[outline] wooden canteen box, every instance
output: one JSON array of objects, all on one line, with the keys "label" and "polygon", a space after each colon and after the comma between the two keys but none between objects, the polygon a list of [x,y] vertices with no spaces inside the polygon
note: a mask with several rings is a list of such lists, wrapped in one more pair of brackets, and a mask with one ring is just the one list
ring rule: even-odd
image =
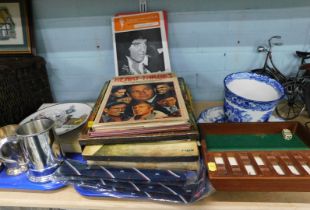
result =
[{"label": "wooden canteen box", "polygon": [[[199,124],[201,135],[201,140],[203,157],[208,170],[209,178],[215,189],[221,191],[310,191],[310,133],[308,129],[298,122],[270,122],[266,123],[205,123]],[[285,138],[287,130],[283,129],[289,129],[292,134],[292,138]]]}]

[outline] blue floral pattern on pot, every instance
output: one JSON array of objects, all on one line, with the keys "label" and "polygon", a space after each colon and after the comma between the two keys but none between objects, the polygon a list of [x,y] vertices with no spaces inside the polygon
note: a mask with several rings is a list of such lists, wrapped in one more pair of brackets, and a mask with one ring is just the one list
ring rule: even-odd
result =
[{"label": "blue floral pattern on pot", "polygon": [[[281,84],[277,82],[277,81],[266,76],[245,72],[240,72],[231,74],[225,77],[224,82],[225,89],[224,110],[226,116],[228,121],[233,122],[264,122],[268,120],[276,106],[278,102],[284,95],[284,90]],[[241,80],[245,80],[258,82],[263,83],[271,87],[277,92],[278,98],[268,101],[260,101],[256,100],[248,99],[244,97],[240,96],[233,92],[228,88],[228,84],[236,80]],[[253,90],[253,94],[255,94],[255,91],[261,91],[259,90]],[[240,87],[243,88],[251,88],[249,87]]]},{"label": "blue floral pattern on pot", "polygon": [[244,100],[244,98],[241,98],[230,91],[226,88],[225,89],[225,98],[229,99],[232,103],[237,104],[237,105],[246,109],[252,110],[255,111],[267,111],[272,109],[277,105],[278,101],[266,102],[252,101],[248,100]]},{"label": "blue floral pattern on pot", "polygon": [[241,110],[230,105],[225,100],[224,105],[224,109],[225,115],[226,115],[229,122],[248,122],[252,121],[253,117],[252,119],[251,115],[247,114],[247,112],[243,110]]}]

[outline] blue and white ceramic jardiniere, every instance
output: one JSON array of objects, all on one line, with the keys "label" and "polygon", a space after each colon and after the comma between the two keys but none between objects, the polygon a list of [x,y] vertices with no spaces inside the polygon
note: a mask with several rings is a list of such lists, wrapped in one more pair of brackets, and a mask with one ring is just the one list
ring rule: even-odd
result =
[{"label": "blue and white ceramic jardiniere", "polygon": [[224,112],[226,116],[228,121],[233,122],[264,122],[268,120],[275,108],[280,99],[284,96],[284,90],[281,84],[275,80],[270,78],[266,76],[260,75],[254,73],[242,72],[231,74],[225,77],[224,82],[225,91],[224,108]]}]

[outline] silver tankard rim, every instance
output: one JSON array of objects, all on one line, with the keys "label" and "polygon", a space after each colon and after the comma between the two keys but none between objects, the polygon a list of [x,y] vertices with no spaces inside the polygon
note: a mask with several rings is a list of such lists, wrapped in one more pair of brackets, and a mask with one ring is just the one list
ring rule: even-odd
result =
[{"label": "silver tankard rim", "polygon": [[[55,124],[55,121],[51,119],[47,118],[40,118],[42,119],[31,120],[18,126],[16,130],[16,133],[17,137],[31,137],[39,135],[45,133],[53,128]],[[41,122],[43,121],[49,121],[50,125],[49,125],[45,128],[37,132],[34,132],[30,134],[26,134],[23,130],[25,126],[33,125],[37,122]]]}]

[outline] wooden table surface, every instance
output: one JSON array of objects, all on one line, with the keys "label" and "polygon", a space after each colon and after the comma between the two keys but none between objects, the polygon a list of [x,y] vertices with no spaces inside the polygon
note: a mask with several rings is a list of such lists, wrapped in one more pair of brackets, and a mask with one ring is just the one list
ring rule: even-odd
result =
[{"label": "wooden table surface", "polygon": [[202,209],[209,210],[217,209],[222,210],[251,210],[249,209],[258,210],[277,209],[281,210],[290,209],[298,210],[305,209],[310,210],[310,192],[266,192],[216,192],[210,196],[201,200],[188,205],[173,204],[148,201],[130,200],[118,199],[94,198],[84,197],[80,195],[70,186],[59,190],[46,192],[28,192],[5,190],[0,190],[0,200],[1,206],[35,207],[46,208],[79,209],[90,209],[113,210],[117,210],[132,209],[137,210],[141,209],[146,210],[181,210],[185,209],[198,210]]}]

